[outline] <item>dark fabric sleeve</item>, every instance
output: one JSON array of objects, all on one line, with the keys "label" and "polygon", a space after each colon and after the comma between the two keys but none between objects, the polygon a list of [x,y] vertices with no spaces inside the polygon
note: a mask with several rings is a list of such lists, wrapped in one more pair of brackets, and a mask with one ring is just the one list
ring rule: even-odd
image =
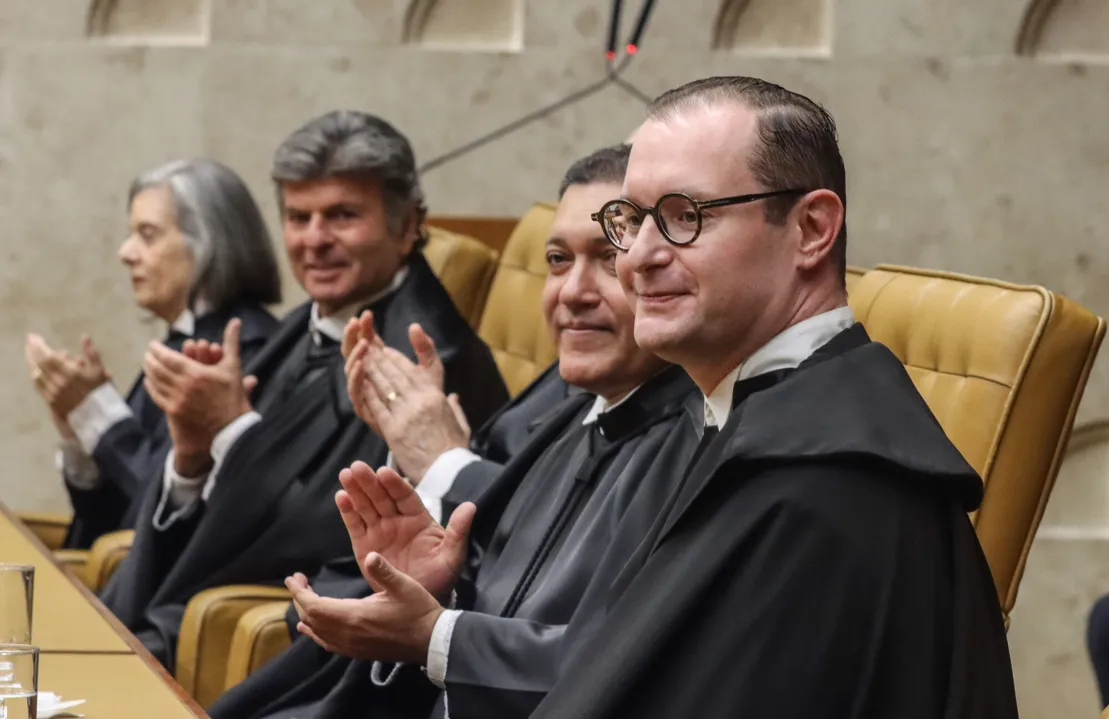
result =
[{"label": "dark fabric sleeve", "polygon": [[74,514],[65,544],[66,548],[88,548],[100,535],[116,530],[133,528],[134,516],[146,485],[160,470],[170,447],[163,420],[159,416],[159,425],[145,430],[134,416],[117,423],[107,430],[98,443],[93,453],[102,481],[97,488],[86,490],[64,483],[69,495]]},{"label": "dark fabric sleeve", "polygon": [[80,489],[63,480],[63,484],[69,496],[73,514],[63,546],[68,549],[89,549],[98,537],[109,532],[130,527],[124,526],[128,508],[132,500],[110,482],[106,482],[93,489]]},{"label": "dark fabric sleeve", "polygon": [[168,437],[163,428],[144,429],[133,416],[116,423],[102,436],[92,455],[101,471],[101,476],[113,485],[130,500],[139,495],[141,490],[159,468],[169,450]]},{"label": "dark fabric sleeve", "polygon": [[213,705],[205,710],[212,719],[261,719],[288,707],[309,705],[319,700],[342,679],[344,670],[352,661],[344,657],[327,653],[308,637],[300,636],[294,639],[290,647],[219,697]]},{"label": "dark fabric sleeve", "polygon": [[751,475],[725,466],[658,547],[610,611],[607,625],[567,655],[559,684],[534,716],[736,717],[747,716],[786,718],[891,716],[926,719],[943,715],[951,658],[952,590],[950,517],[947,504],[923,492],[906,491],[903,479],[839,467],[788,466]]},{"label": "dark fabric sleeve", "polygon": [[[131,630],[144,629],[149,626],[144,615],[151,598],[183,552],[204,515],[203,506],[186,518],[174,523],[165,532],[154,531],[149,512],[144,515],[146,520],[137,528],[134,543],[127,555],[100,594],[101,601]],[[145,508],[151,507],[154,498],[147,497]],[[149,487],[148,494],[159,487]],[[174,637],[177,629],[172,630]]]},{"label": "dark fabric sleeve", "polygon": [[514,717],[527,718],[556,681],[566,626],[549,626],[523,619],[498,617],[472,612],[464,612],[459,615],[451,638],[446,677],[447,704],[452,719],[480,719],[493,716],[506,719]]},{"label": "dark fabric sleeve", "polygon": [[[928,641],[918,647],[919,657],[883,657],[879,626],[893,613],[891,585],[897,576],[896,545],[876,546],[882,533],[874,533],[875,546],[866,546],[865,516],[858,516],[859,527],[848,526],[802,504],[784,501],[766,507],[748,524],[745,538],[732,544],[731,555],[712,576],[697,576],[707,584],[697,609],[682,616],[678,625],[662,629],[672,632],[671,650],[679,662],[663,672],[661,655],[652,657],[654,667],[646,672],[631,695],[633,706],[646,708],[651,700],[673,708],[703,706],[703,716],[771,716],[783,719],[800,719],[815,716],[852,717],[858,681],[866,682],[878,661],[902,661],[904,672],[916,674],[925,684],[935,680],[928,663],[936,656]],[[706,530],[692,520],[660,547],[653,566],[669,565],[695,533]],[[911,716],[936,717],[935,696],[917,696],[921,703]],[[726,542],[719,520],[710,524],[705,542]],[[921,607],[920,621],[927,626],[934,607]],[[919,541],[942,553],[932,537],[921,536]],[[932,604],[927,593],[918,598],[922,604]],[[644,715],[658,716],[666,714],[655,708]],[[728,508],[722,505],[716,516],[725,515]]]},{"label": "dark fabric sleeve", "polygon": [[444,352],[441,358],[444,364],[444,390],[447,394],[456,393],[471,428],[479,428],[509,401],[508,391],[487,346],[475,338],[455,353]]},{"label": "dark fabric sleeve", "polygon": [[442,521],[444,525],[455,509],[463,503],[469,501],[474,502],[478,501],[481,495],[500,475],[504,468],[502,464],[484,460],[480,460],[469,464],[461,470],[455,478],[450,488],[441,498],[442,508]]}]

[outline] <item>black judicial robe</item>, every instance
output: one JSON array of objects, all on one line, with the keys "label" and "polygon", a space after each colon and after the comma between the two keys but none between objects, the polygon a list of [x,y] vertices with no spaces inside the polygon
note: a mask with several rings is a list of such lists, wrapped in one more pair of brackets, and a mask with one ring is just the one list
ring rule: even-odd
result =
[{"label": "black judicial robe", "polygon": [[[387,445],[355,415],[347,393],[342,359],[336,346],[324,359],[322,369],[297,382],[287,379],[290,362],[308,352],[310,303],[293,310],[247,372],[260,380],[252,401],[263,419],[243,433],[227,455],[210,498],[161,532],[152,525],[163,487],[160,475],[148,485],[139,514],[134,545],[101,595],[104,603],[172,671],[179,627],[186,603],[196,593],[214,586],[239,583],[279,584],[295,570],[313,575],[326,561],[350,554],[349,538],[334,503],[338,471],[359,459],[374,465],[386,462]],[[375,329],[384,342],[415,358],[407,338],[409,325],[418,321],[435,341],[445,368],[445,391],[458,393],[466,415],[479,425],[507,401],[507,391],[489,350],[459,313],[420,253],[409,258],[409,275],[398,290],[373,305]]]},{"label": "black judicial robe", "polygon": [[533,716],[537,718],[712,717],[959,719],[1017,717],[1013,681],[1000,607],[990,572],[966,513],[980,505],[983,483],[949,441],[896,357],[856,325],[834,338],[784,380],[745,399],[740,390],[728,422],[703,453],[635,555],[608,591],[608,619],[597,629],[569,637],[560,678]]},{"label": "black judicial robe", "polygon": [[[581,425],[594,397],[580,392],[553,409],[529,441],[505,466],[494,484],[478,500],[466,570],[456,589],[458,608],[467,609],[454,628],[447,678],[450,717],[525,717],[556,677],[565,626],[583,607],[579,605],[587,584],[597,581],[596,570],[605,557],[630,555],[637,544],[627,539],[647,530],[695,448],[700,420],[693,417],[704,405],[682,370],[672,367],[646,383],[625,402],[602,415],[594,425]],[[325,699],[308,708],[291,708],[265,715],[268,719],[337,719],[350,716],[415,719],[443,715],[443,694],[414,666],[404,666],[386,687],[372,681],[372,662],[351,661]],[[620,528],[624,528],[624,541],[611,541]]]},{"label": "black judicial robe", "polygon": [[[99,536],[112,531],[133,528],[146,481],[160,472],[170,447],[168,431],[164,415],[143,386],[144,375],[140,372],[125,398],[133,416],[114,425],[102,436],[92,455],[100,471],[101,485],[91,490],[83,490],[65,483],[74,512],[64,544],[64,548],[89,548]],[[193,338],[221,342],[227,322],[234,317],[241,318],[240,351],[244,364],[251,362],[276,328],[279,322],[263,306],[252,304],[242,304],[196,318]],[[180,351],[187,336],[172,330],[163,342],[169,348]]]},{"label": "black judicial robe", "polygon": [[644,384],[625,401],[600,416],[594,426],[580,424],[591,402],[569,399],[549,424],[560,436],[518,454],[520,466],[508,465],[496,484],[479,499],[466,569],[456,591],[458,607],[465,610],[453,628],[444,692],[432,715],[464,719],[470,717],[527,717],[558,678],[568,624],[602,613],[588,589],[612,581],[603,568],[622,566],[660,512],[698,445],[703,415],[703,398],[681,368],[670,367]]},{"label": "black judicial robe", "polygon": [[[267,716],[295,707],[303,707],[323,700],[342,678],[352,660],[325,652],[309,638],[296,632],[297,615],[291,603],[286,619],[293,642],[287,650],[244,681],[224,694],[208,711],[212,719],[242,719]],[[510,402],[495,413],[471,438],[470,449],[486,462],[503,465],[527,443],[531,434],[550,414],[552,409],[573,393],[581,392],[562,381],[556,361]],[[348,556],[328,563],[312,580],[313,590],[324,596],[356,598],[367,595],[370,590],[353,558]],[[485,488],[475,476],[466,481],[464,489],[459,486],[461,475],[443,500],[444,520],[453,508],[465,501],[474,500]],[[426,713],[427,683],[419,679],[416,683],[417,705]],[[400,684],[389,690],[400,696],[410,685]]]}]

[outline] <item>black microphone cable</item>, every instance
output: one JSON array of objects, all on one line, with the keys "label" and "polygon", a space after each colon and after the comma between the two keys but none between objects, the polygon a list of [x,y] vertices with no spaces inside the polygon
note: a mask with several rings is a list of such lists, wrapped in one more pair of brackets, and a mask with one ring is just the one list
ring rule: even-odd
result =
[{"label": "black microphone cable", "polygon": [[613,84],[646,105],[653,99],[620,76],[639,50],[641,38],[646,28],[655,0],[645,0],[631,37],[625,45],[623,57],[616,63],[616,45],[623,0],[613,0],[612,9],[605,53],[606,70],[605,77],[564,97],[427,162],[418,169],[422,175],[516,131],[536,121],[549,116],[565,107],[575,104]]}]

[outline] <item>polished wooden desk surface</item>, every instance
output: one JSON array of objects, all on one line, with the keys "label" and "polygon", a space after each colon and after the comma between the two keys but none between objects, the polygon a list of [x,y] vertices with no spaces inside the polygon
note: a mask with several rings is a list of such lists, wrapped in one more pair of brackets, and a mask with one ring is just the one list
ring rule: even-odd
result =
[{"label": "polished wooden desk surface", "polygon": [[185,706],[145,664],[137,655],[99,655],[51,654],[40,655],[39,690],[59,694],[63,700],[86,699],[85,703],[69,711],[86,715],[86,719],[193,719],[196,715]]},{"label": "polished wooden desk surface", "polygon": [[52,553],[0,502],[0,561],[34,565],[36,569],[33,640],[40,648],[39,689],[60,695],[64,700],[85,699],[86,703],[74,710],[90,719],[124,719],[142,717],[208,719],[207,714],[175,681],[131,633],[81,584],[58,565]]},{"label": "polished wooden desk surface", "polygon": [[102,652],[131,653],[131,649],[113,628],[87,600],[66,574],[41,552],[37,546],[21,532],[14,519],[0,514],[0,563],[29,564],[35,566],[35,582],[32,637],[41,652]]}]

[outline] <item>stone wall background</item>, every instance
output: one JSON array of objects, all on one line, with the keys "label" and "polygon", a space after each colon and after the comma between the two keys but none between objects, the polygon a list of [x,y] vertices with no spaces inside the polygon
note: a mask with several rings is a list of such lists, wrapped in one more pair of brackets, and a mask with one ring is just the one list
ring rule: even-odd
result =
[{"label": "stone wall background", "polygon": [[[12,379],[0,385],[1,498],[15,509],[65,509],[66,499],[52,467],[52,430],[27,377],[21,350],[26,331],[72,347],[86,330],[96,339],[122,387],[135,373],[146,341],[162,333],[135,310],[115,250],[125,231],[125,188],[135,172],[177,156],[207,155],[228,163],[247,178],[275,230],[278,226],[266,169],[275,143],[307,118],[345,106],[382,114],[408,134],[423,162],[600,78],[609,2],[592,0],[2,0],[0,21],[0,373]],[[1042,284],[1109,315],[1109,205],[1102,200],[1109,180],[1109,2],[1092,0],[660,0],[627,79],[648,95],[709,74],[756,74],[782,83],[826,103],[839,122],[849,173],[850,261],[855,264],[903,263]],[[1035,549],[1010,633],[1025,716],[1096,716],[1097,703],[1081,649],[1081,624],[1089,598],[1109,587],[1109,508],[1092,525],[1070,520],[1064,507],[1053,515],[1048,549]],[[613,87],[425,176],[432,214],[518,215],[535,200],[552,198],[565,165],[585,152],[624,139],[640,120],[643,106],[631,95]],[[1059,479],[1069,507],[1088,504],[1085,492],[1103,492],[1104,466],[1088,461]],[[1109,416],[1109,362],[1099,361],[1080,412],[1080,424]],[[285,308],[304,297],[289,279]],[[628,2],[623,15],[630,26],[640,4]]]}]

